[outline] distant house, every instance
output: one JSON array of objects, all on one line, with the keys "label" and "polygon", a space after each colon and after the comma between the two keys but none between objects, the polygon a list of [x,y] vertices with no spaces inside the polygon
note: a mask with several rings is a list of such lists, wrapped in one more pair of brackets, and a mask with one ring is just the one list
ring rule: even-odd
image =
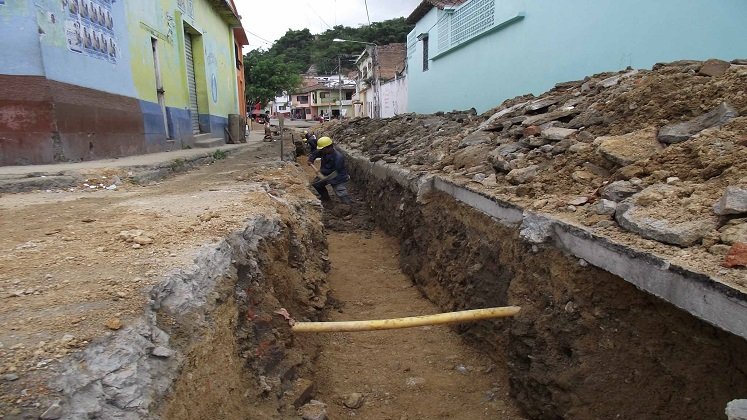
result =
[{"label": "distant house", "polygon": [[576,80],[595,73],[620,70],[627,67],[648,68],[657,62],[713,58],[730,59],[747,57],[747,3],[743,0],[657,0],[599,1],[579,0],[423,0],[406,20],[415,26],[407,38],[408,111],[421,113],[473,108],[483,112],[509,98],[527,93],[542,93],[562,81]]},{"label": "distant house", "polygon": [[389,45],[367,47],[356,60],[356,65],[358,69],[356,81],[355,110],[355,116],[382,117],[390,117],[406,111],[407,91],[407,85],[404,72],[406,52],[406,46],[402,43],[387,44]]},{"label": "distant house", "polygon": [[284,90],[280,96],[276,96],[270,104],[271,110],[271,114],[276,117],[282,114],[284,117],[289,117],[291,113],[291,96],[287,94]]},{"label": "distant house", "polygon": [[331,118],[348,117],[352,115],[352,98],[355,92],[355,81],[343,75],[313,76],[307,73],[303,78],[303,86],[292,93],[290,98],[292,118],[301,119],[315,119],[321,117]]},{"label": "distant house", "polygon": [[22,1],[0,2],[0,44],[3,54],[0,64],[0,165],[47,163],[95,159],[169,150],[194,145],[199,137],[223,138],[230,114],[245,115],[242,46],[248,42],[233,0],[136,0],[120,1],[104,0]]}]

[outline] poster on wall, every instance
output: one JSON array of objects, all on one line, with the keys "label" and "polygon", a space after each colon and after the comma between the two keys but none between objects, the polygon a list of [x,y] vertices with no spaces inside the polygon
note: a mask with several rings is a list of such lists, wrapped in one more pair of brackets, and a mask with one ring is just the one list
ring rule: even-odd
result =
[{"label": "poster on wall", "polygon": [[118,46],[114,32],[114,24],[112,12],[112,4],[117,0],[61,0],[63,8],[67,15],[65,23],[65,30],[68,48],[72,52],[79,53],[94,58],[116,63]]}]

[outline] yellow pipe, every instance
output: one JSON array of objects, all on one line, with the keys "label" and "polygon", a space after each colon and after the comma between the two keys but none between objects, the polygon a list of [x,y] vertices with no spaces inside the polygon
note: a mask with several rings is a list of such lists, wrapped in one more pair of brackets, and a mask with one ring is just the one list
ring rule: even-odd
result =
[{"label": "yellow pipe", "polygon": [[486,308],[421,316],[400,318],[377,320],[330,322],[296,322],[292,327],[292,332],[348,332],[382,330],[408,328],[429,325],[435,325],[456,323],[511,316],[515,315],[520,311],[520,307],[511,306],[507,307]]}]

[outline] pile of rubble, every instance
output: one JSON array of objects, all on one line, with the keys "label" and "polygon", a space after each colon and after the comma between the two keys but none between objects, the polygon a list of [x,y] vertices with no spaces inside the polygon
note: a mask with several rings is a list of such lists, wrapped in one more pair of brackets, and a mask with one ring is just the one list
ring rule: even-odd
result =
[{"label": "pile of rubble", "polygon": [[611,235],[617,233],[638,238],[646,249],[665,244],[671,254],[683,249],[702,250],[729,267],[747,266],[747,173],[747,59],[728,62],[710,60],[705,62],[685,61],[655,65],[652,70],[633,70],[595,75],[584,80],[557,84],[552,90],[537,97],[530,95],[514,98],[481,115],[471,111],[427,115],[405,114],[385,120],[358,119],[325,124],[321,129],[345,147],[364,152],[371,160],[400,165],[419,173],[431,173],[537,211],[553,213]]}]

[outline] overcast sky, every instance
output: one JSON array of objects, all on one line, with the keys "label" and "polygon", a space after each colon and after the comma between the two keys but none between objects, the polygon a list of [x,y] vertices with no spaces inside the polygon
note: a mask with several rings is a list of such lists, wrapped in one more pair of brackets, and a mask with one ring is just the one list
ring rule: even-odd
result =
[{"label": "overcast sky", "polygon": [[[266,0],[262,1],[252,0],[235,0],[243,25],[246,30],[250,43],[249,50],[261,47],[269,48],[270,44],[279,38],[289,29],[299,30],[307,27],[314,34],[323,32],[335,24],[356,27],[367,23],[366,9],[364,0]],[[371,22],[379,21],[399,17],[407,17],[421,1],[419,0],[368,0],[368,8]]]}]

